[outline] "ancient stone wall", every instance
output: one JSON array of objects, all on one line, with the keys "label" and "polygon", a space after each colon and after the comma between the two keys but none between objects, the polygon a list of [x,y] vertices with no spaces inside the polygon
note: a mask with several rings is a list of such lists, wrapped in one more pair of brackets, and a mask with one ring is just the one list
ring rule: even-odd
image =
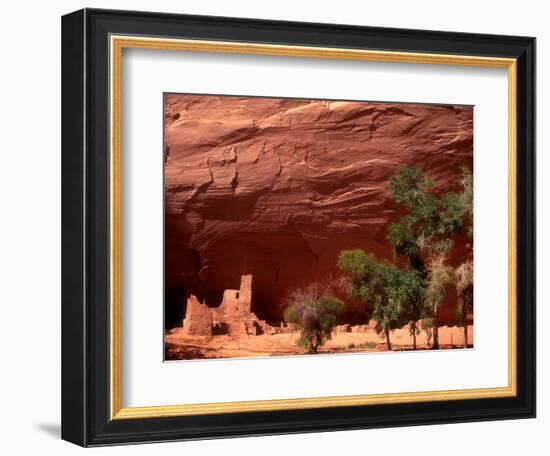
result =
[{"label": "ancient stone wall", "polygon": [[212,314],[210,309],[205,305],[200,303],[194,295],[191,295],[187,302],[187,306],[186,315],[183,326],[184,330],[184,334],[192,336],[212,336]]},{"label": "ancient stone wall", "polygon": [[239,309],[239,290],[229,289],[224,290],[222,302],[220,306],[215,310],[221,315],[234,315]]},{"label": "ancient stone wall", "polygon": [[239,290],[230,289],[224,290],[222,303],[216,308],[210,308],[203,304],[193,295],[188,299],[187,304],[186,316],[184,322],[184,334],[191,336],[208,336],[225,334],[235,337],[257,335],[267,332],[271,333],[273,329],[264,320],[260,320],[251,310],[252,302],[252,275],[242,275]]}]

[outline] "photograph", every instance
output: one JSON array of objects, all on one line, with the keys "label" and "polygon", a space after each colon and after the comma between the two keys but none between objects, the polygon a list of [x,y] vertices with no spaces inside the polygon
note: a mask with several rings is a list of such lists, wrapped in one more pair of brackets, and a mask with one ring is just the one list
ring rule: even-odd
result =
[{"label": "photograph", "polygon": [[[330,454],[368,442],[370,451],[388,451],[388,432],[393,453],[426,452],[422,441],[453,455],[465,450],[448,444],[467,431],[472,449],[524,453],[526,441],[539,446],[548,424],[538,416],[537,314],[537,262],[546,259],[537,237],[544,169],[537,157],[537,107],[550,105],[536,96],[537,50],[549,27],[532,5],[494,14],[494,5],[459,8],[451,14],[401,1],[396,5],[333,5],[330,10],[293,1],[270,12],[258,3],[220,2],[215,6],[131,3],[102,9],[92,0],[86,8],[64,6],[9,16],[32,19],[33,33],[18,40],[30,47],[17,50],[6,93],[18,126],[5,131],[14,138],[5,158],[28,162],[6,166],[14,234],[5,237],[14,255],[9,269],[24,271],[20,282],[9,281],[7,340],[24,345],[7,353],[6,366],[24,374],[7,377],[9,423],[29,414],[35,421],[10,435],[12,447],[31,454],[56,432],[59,448],[114,446],[147,452],[155,441],[161,453],[187,448],[188,452],[274,454],[312,451]],[[60,294],[60,312],[26,300],[31,279],[34,288]],[[31,364],[23,354],[36,353],[37,337],[21,337],[21,322],[30,322],[29,334],[40,336],[41,354]],[[43,372],[36,389],[10,385]],[[30,252],[44,273],[29,275]],[[43,228],[54,222],[62,229],[49,230],[56,242],[47,242]],[[30,304],[37,317],[9,315],[10,308],[29,313]],[[43,337],[46,329],[57,333],[51,341]],[[30,414],[20,403],[37,403]],[[60,149],[61,160],[45,152]],[[27,204],[15,197],[27,192]],[[48,205],[60,206],[60,218]],[[33,102],[25,102],[31,86]]]},{"label": "photograph", "polygon": [[474,106],[386,101],[313,99],[182,93],[164,93],[164,361],[381,352],[386,353],[474,348],[474,192]]}]

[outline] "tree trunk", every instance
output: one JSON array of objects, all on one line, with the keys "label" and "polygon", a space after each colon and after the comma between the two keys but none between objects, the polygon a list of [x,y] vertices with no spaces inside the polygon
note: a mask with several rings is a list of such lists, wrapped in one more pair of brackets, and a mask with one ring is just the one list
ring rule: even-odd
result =
[{"label": "tree trunk", "polygon": [[463,291],[458,297],[458,303],[461,319],[461,324],[462,322],[464,336],[463,345],[464,348],[467,348],[467,319],[465,301]]},{"label": "tree trunk", "polygon": [[413,328],[413,350],[417,350],[416,333],[416,324]]},{"label": "tree trunk", "polygon": [[388,328],[386,328],[388,327],[384,328],[387,345],[388,350],[391,351],[392,349],[390,338],[390,332]]},{"label": "tree trunk", "polygon": [[464,339],[464,348],[467,348],[468,332],[467,320],[464,309],[463,312],[463,318],[462,316],[463,321]]},{"label": "tree trunk", "polygon": [[433,342],[432,349],[439,349],[438,320],[438,310],[436,309],[434,313],[433,322]]},{"label": "tree trunk", "polygon": [[313,354],[317,353],[318,344],[319,342],[317,338],[318,337],[313,336],[312,340],[310,353],[314,353]]}]

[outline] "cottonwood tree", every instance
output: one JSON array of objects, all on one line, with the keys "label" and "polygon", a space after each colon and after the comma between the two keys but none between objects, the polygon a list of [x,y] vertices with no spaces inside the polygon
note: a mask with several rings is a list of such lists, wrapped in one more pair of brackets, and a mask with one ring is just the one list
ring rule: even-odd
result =
[{"label": "cottonwood tree", "polygon": [[472,261],[467,261],[459,266],[455,271],[455,283],[457,294],[457,316],[462,322],[464,334],[464,341],[463,346],[467,349],[468,332],[467,315],[473,311],[473,265]]},{"label": "cottonwood tree", "polygon": [[386,276],[386,290],[389,302],[398,309],[399,315],[398,320],[408,325],[409,332],[413,338],[413,349],[417,350],[417,343],[416,338],[419,332],[418,321],[427,316],[427,310],[424,305],[423,294],[424,292],[422,280],[418,271],[410,270],[402,270],[393,265],[387,269]]},{"label": "cottonwood tree", "polygon": [[432,322],[433,348],[435,349],[439,348],[439,334],[438,330],[439,324],[439,309],[443,302],[447,288],[453,281],[454,277],[453,272],[453,268],[446,264],[446,254],[440,253],[431,258],[428,264],[426,281],[425,302],[428,308],[431,309]]},{"label": "cottonwood tree", "polygon": [[402,270],[386,261],[381,261],[359,249],[341,251],[338,261],[339,268],[349,274],[349,290],[352,297],[365,299],[370,315],[376,322],[376,329],[378,333],[384,333],[388,350],[392,350],[390,334],[392,330],[402,327],[407,324],[413,337],[413,348],[416,349],[417,321],[424,316],[422,307],[423,300],[421,296],[423,289],[421,277],[417,271],[411,270]]},{"label": "cottonwood tree", "polygon": [[407,268],[417,271],[424,283],[425,292],[423,294],[426,306],[431,309],[433,324],[433,348],[439,348],[438,327],[438,311],[452,276],[445,263],[448,253],[454,244],[453,237],[466,227],[471,236],[471,224],[473,216],[471,172],[463,169],[462,192],[447,192],[438,196],[433,191],[433,182],[424,176],[422,170],[417,167],[403,167],[390,180],[388,187],[391,199],[405,209],[405,214],[388,228],[388,239],[393,247],[395,256],[406,258]]},{"label": "cottonwood tree", "polygon": [[284,312],[284,320],[288,323],[296,324],[300,329],[299,345],[305,348],[311,353],[317,353],[319,347],[332,337],[332,332],[337,322],[337,318],[344,308],[344,303],[339,299],[330,294],[330,290],[318,284],[313,284],[307,287],[298,289],[291,293],[287,301],[287,307]]},{"label": "cottonwood tree", "polygon": [[433,322],[431,318],[425,318],[421,320],[420,325],[420,329],[425,332],[427,338],[427,342],[428,348],[431,344],[431,342],[433,335]]}]

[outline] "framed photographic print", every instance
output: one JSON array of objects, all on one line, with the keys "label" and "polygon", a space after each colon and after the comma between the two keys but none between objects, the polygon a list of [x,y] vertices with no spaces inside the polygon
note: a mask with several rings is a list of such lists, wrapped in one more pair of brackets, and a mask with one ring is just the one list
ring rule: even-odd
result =
[{"label": "framed photographic print", "polygon": [[62,175],[63,181],[62,438],[82,446],[535,417],[535,38],[86,9],[62,17]]}]

